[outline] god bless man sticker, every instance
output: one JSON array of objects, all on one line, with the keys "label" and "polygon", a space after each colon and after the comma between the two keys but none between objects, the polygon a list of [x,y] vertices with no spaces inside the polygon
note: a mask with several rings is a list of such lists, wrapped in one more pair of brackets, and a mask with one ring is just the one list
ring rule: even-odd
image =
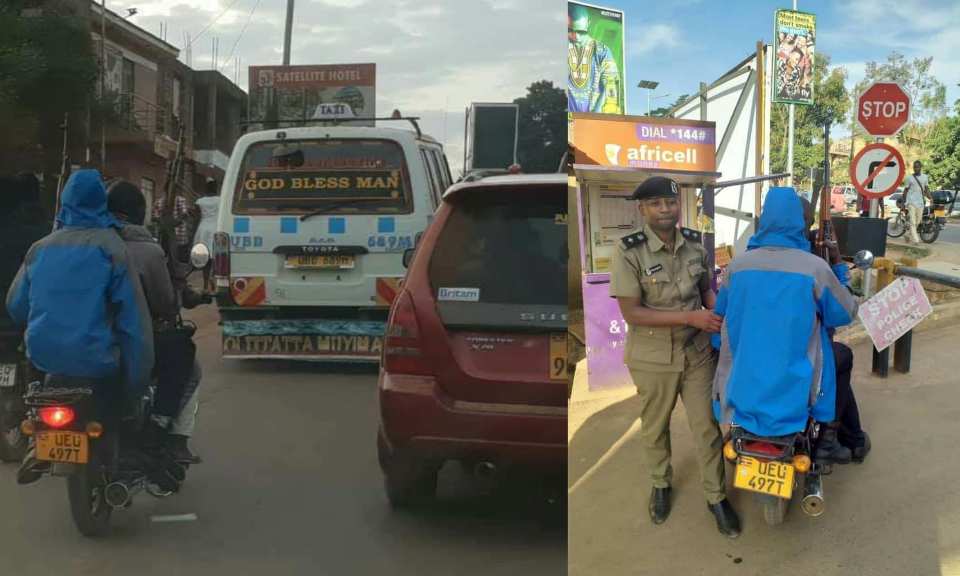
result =
[{"label": "god bless man sticker", "polygon": [[438,291],[438,301],[445,301],[478,302],[480,297],[480,288],[440,288]]}]

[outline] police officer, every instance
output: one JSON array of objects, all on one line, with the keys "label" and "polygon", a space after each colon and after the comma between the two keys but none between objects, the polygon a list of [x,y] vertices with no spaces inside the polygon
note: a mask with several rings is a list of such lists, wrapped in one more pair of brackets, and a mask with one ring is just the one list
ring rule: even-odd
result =
[{"label": "police officer", "polygon": [[669,516],[672,477],[670,431],[670,419],[678,396],[682,399],[696,448],[708,507],[715,516],[719,532],[734,539],[740,532],[739,519],[725,495],[721,434],[712,412],[711,389],[717,361],[708,334],[720,331],[722,319],[712,312],[716,297],[711,287],[706,255],[699,231],[677,227],[680,211],[677,183],[666,177],[650,177],[633,192],[644,223],[642,230],[622,238],[612,259],[610,295],[617,298],[623,316],[629,326],[624,358],[642,400],[640,437],[653,485],[649,505],[649,513],[654,524],[661,524]]}]

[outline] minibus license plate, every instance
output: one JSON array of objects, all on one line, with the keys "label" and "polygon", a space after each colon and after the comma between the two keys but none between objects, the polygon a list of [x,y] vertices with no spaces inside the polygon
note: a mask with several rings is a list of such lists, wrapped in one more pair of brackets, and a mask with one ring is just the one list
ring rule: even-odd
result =
[{"label": "minibus license plate", "polygon": [[289,268],[312,269],[353,269],[355,265],[354,255],[292,255],[286,257],[285,267]]}]

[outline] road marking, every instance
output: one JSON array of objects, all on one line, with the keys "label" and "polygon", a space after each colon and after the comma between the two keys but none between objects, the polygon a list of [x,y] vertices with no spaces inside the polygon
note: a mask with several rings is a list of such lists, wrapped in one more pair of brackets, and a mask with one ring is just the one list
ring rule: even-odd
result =
[{"label": "road marking", "polygon": [[169,515],[153,515],[150,517],[152,522],[162,523],[181,522],[189,522],[196,521],[198,518],[195,513],[187,513],[189,514]]}]

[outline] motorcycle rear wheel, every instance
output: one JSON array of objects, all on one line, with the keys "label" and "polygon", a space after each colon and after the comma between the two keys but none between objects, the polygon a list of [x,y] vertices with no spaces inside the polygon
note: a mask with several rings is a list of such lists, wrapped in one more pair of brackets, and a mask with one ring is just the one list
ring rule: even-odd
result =
[{"label": "motorcycle rear wheel", "polygon": [[902,217],[899,214],[895,216],[891,216],[888,220],[887,231],[887,237],[896,238],[903,236],[907,229],[906,226],[907,226]]},{"label": "motorcycle rear wheel", "polygon": [[767,525],[771,526],[775,526],[783,523],[790,503],[790,501],[779,497],[758,494],[757,499],[762,511],[764,519]]},{"label": "motorcycle rear wheel", "polygon": [[925,243],[929,244],[933,243],[937,240],[940,231],[939,227],[934,224],[931,224],[927,226],[921,226],[920,233],[919,233],[921,240]]},{"label": "motorcycle rear wheel", "polygon": [[20,430],[20,425],[23,419],[22,403],[20,399],[20,392],[18,388],[0,391],[0,461],[9,462],[20,462],[26,453],[28,446],[28,438]]},{"label": "motorcycle rear wheel", "polygon": [[107,483],[104,473],[104,469],[95,450],[92,449],[90,461],[74,474],[67,478],[68,497],[74,523],[81,534],[91,538],[104,536],[108,532],[112,508],[106,501],[105,490]]}]

